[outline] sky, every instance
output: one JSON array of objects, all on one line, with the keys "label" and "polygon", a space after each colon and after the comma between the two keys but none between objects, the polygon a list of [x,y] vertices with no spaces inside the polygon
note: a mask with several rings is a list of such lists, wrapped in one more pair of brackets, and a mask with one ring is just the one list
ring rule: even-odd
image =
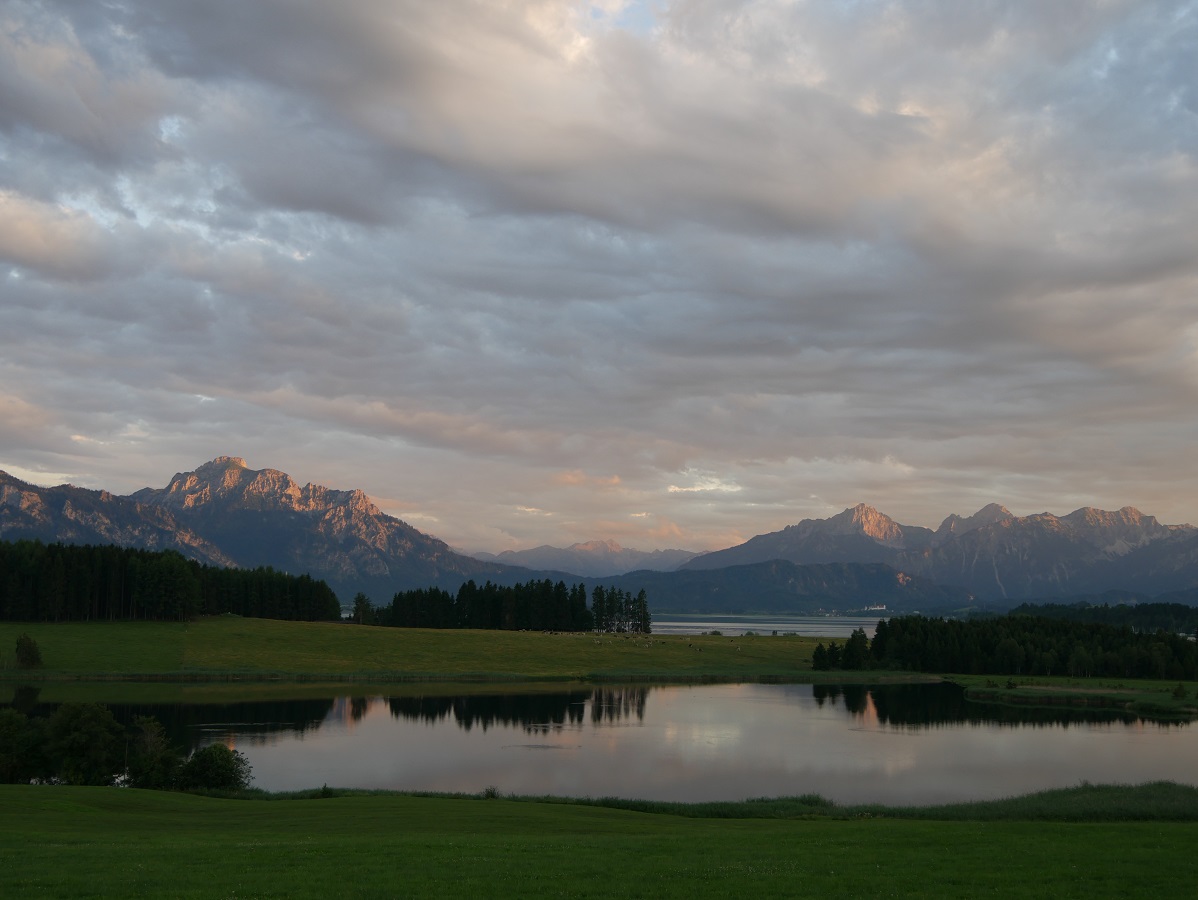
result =
[{"label": "sky", "polygon": [[1107,0],[935,2],[731,0],[436,0],[0,0],[0,468],[24,480],[132,492],[226,454],[327,487],[364,490],[385,511],[464,550],[502,550],[607,538],[637,549],[717,549],[864,501],[904,524],[929,526],[997,501],[1019,515],[1132,505],[1166,523],[1198,522],[1198,3]]}]

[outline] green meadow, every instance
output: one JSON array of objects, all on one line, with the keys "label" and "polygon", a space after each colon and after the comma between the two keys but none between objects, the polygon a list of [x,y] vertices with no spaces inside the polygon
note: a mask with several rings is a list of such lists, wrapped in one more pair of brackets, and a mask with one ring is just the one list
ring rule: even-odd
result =
[{"label": "green meadow", "polygon": [[0,790],[0,895],[16,898],[151,897],[610,897],[1070,897],[1189,896],[1198,874],[1193,848],[1198,826],[1191,821],[1128,820],[1085,822],[1008,818],[900,819],[867,810],[842,818],[715,818],[572,804],[496,799],[352,793],[320,799],[244,800],[110,788],[3,786]]},{"label": "green meadow", "polygon": [[310,679],[566,680],[640,678],[695,678],[811,680],[811,658],[817,639],[791,636],[722,637],[718,636],[632,635],[384,628],[335,623],[308,623],[224,616],[185,622],[0,623],[0,674],[9,679],[29,676],[16,670],[13,649],[17,635],[27,633],[37,641],[45,665],[36,674],[43,678],[183,677],[198,680],[236,677]]},{"label": "green meadow", "polygon": [[[130,622],[0,623],[0,681],[43,681],[42,698],[48,701],[77,700],[158,702],[192,700],[280,699],[324,695],[316,686],[325,681],[328,692],[347,681],[384,684],[391,693],[402,683],[469,682],[529,690],[539,683],[655,680],[681,682],[692,680],[813,682],[937,681],[939,676],[897,672],[813,672],[812,654],[819,639],[799,636],[631,635],[383,628],[337,623],[310,623],[221,616],[186,622]],[[1009,705],[1094,707],[1159,718],[1193,718],[1198,712],[1198,684],[1169,681],[951,675],[975,700]],[[14,649],[17,635],[28,632],[39,644],[44,666],[33,672],[17,670]]]}]

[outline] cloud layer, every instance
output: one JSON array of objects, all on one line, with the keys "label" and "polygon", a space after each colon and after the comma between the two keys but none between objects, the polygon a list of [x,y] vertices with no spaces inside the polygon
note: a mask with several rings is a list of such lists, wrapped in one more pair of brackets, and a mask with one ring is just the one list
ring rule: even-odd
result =
[{"label": "cloud layer", "polygon": [[929,525],[996,500],[1021,513],[1132,504],[1169,522],[1198,521],[1192,463],[1198,415],[1198,4],[1173,2],[785,2],[781,0],[626,2],[117,0],[113,3],[3,1],[0,15],[0,467],[31,478],[130,491],[225,453],[335,487],[362,487],[391,512],[463,548],[497,550],[612,536],[627,546],[713,548],[865,501],[908,523]]}]

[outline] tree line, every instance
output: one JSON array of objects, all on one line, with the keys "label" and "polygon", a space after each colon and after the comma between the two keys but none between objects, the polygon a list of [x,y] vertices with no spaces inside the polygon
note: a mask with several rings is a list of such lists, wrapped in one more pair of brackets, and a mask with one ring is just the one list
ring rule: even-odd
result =
[{"label": "tree line", "polygon": [[1152,631],[1163,630],[1174,633],[1195,634],[1198,630],[1198,607],[1175,603],[1160,602],[1129,604],[1092,604],[1083,602],[1071,604],[1048,603],[1039,605],[1025,603],[1010,611],[1009,615],[1025,615],[1085,622],[1092,622],[1129,627],[1138,631]]},{"label": "tree line", "polygon": [[229,613],[252,617],[314,621],[340,619],[340,606],[334,591],[323,581],[280,572],[269,567],[234,569],[201,564],[172,550],[158,551],[110,546],[72,545],[25,540],[0,543],[0,619],[14,621],[133,620],[141,619],[186,620],[196,616]]},{"label": "tree line", "polygon": [[48,717],[32,717],[12,708],[0,708],[0,783],[95,785],[116,785],[165,790],[240,790],[250,786],[251,768],[243,754],[217,743],[185,755],[168,742],[162,724],[153,717],[137,716],[130,730],[121,726],[106,706],[93,703],[63,703]]},{"label": "tree line", "polygon": [[913,615],[880,621],[872,641],[858,628],[844,644],[817,645],[813,658],[813,669],[898,669],[923,672],[1012,675],[1055,675],[1198,680],[1198,644],[1170,631],[1138,632],[1129,627],[1022,615],[1013,615],[973,620],[950,620]]},{"label": "tree line", "polygon": [[589,608],[586,585],[580,583],[567,587],[564,582],[545,579],[501,587],[489,581],[480,586],[470,579],[454,594],[436,587],[397,592],[388,606],[374,608],[362,593],[354,598],[354,619],[360,623],[396,627],[457,628],[504,630],[583,631],[651,633],[651,615],[644,589],[635,595],[618,588],[597,586],[591,591]]}]

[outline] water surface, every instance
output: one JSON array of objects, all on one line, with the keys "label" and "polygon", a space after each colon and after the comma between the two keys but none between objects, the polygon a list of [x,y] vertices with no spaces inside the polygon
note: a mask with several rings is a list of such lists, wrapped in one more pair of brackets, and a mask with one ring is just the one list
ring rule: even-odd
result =
[{"label": "water surface", "polygon": [[861,628],[872,638],[879,620],[890,617],[884,610],[871,617],[768,615],[757,616],[741,615],[691,615],[663,613],[660,618],[655,617],[652,623],[653,632],[660,634],[685,634],[694,635],[716,631],[728,636],[738,636],[750,631],[760,634],[797,634],[802,636],[847,639],[854,629]]},{"label": "water surface", "polygon": [[609,686],[504,694],[446,694],[443,687],[425,694],[349,696],[301,701],[112,708],[122,721],[149,712],[164,722],[175,743],[191,748],[220,740],[247,755],[256,786],[273,791],[328,786],[478,793],[492,785],[504,793],[624,797],[684,801],[721,800],[816,793],[843,803],[922,804],[995,798],[1086,782],[1133,783],[1161,779],[1197,784],[1198,728],[1060,711],[1036,711],[969,704],[953,685],[830,686],[741,684],[681,686]]}]

